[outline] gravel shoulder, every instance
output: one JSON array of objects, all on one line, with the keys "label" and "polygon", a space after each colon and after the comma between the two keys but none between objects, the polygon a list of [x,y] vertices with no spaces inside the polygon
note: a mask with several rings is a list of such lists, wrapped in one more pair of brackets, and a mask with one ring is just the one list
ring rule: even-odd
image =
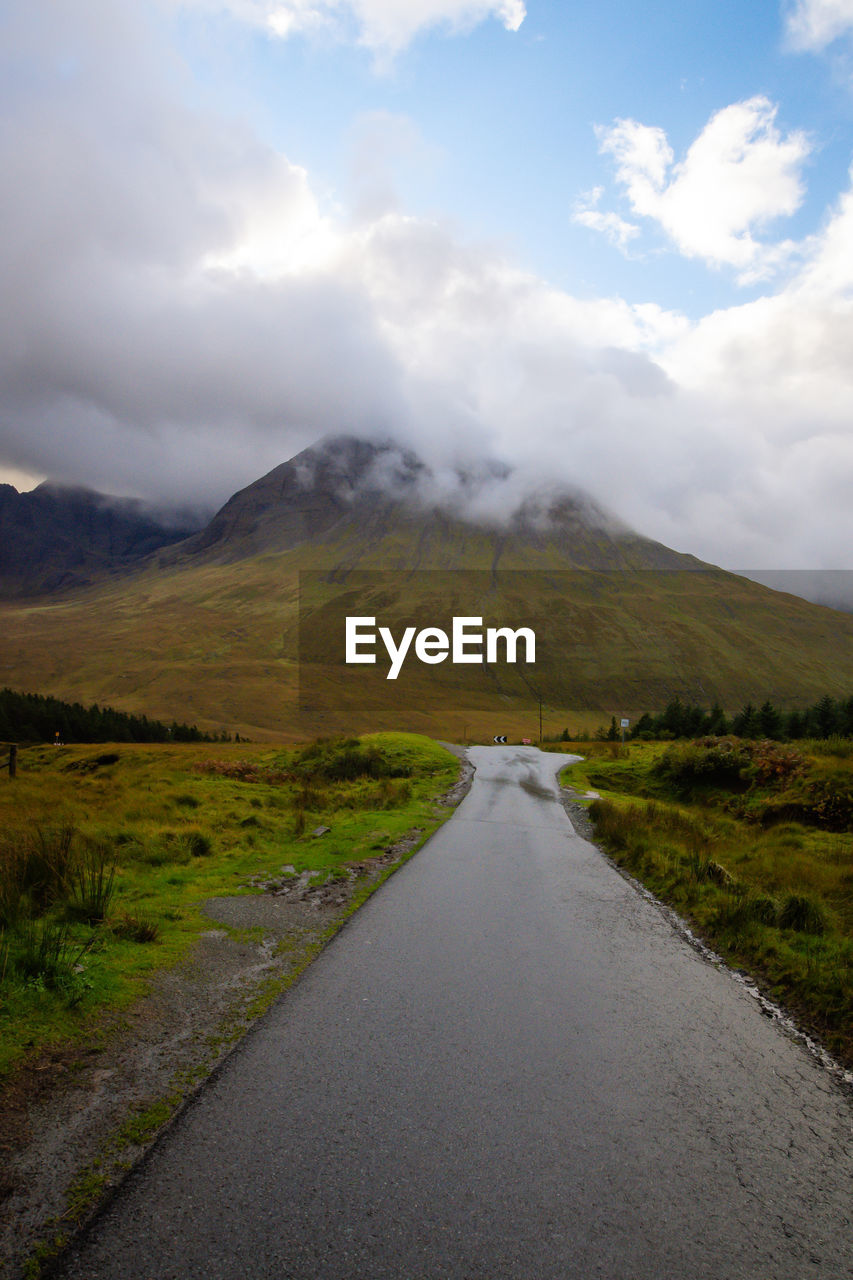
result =
[{"label": "gravel shoulder", "polygon": [[[424,831],[414,828],[377,858],[351,865],[349,878],[319,885],[306,876],[257,885],[257,894],[209,899],[200,908],[210,923],[183,964],[157,974],[147,995],[119,1014],[102,1017],[88,1045],[59,1045],[30,1059],[5,1083],[0,1104],[0,1280],[18,1280],[25,1262],[45,1243],[69,1236],[85,1223],[268,1007],[299,975],[368,895],[424,842]],[[451,748],[461,761],[459,780],[436,803],[453,809],[469,790],[473,771],[460,748]]]}]

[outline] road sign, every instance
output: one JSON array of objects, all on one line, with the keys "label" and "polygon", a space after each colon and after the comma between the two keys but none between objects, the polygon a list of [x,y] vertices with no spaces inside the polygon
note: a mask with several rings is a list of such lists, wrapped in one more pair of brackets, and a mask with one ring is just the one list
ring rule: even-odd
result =
[{"label": "road sign", "polygon": [[495,735],[493,741],[497,744],[506,744],[507,740],[507,735]]},{"label": "road sign", "polygon": [[630,720],[626,718],[622,718],[620,722],[621,728],[628,728],[630,725]]}]

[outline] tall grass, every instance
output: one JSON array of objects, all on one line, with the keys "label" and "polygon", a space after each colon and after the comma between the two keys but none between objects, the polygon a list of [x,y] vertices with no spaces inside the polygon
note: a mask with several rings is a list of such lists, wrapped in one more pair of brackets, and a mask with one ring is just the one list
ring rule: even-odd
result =
[{"label": "tall grass", "polygon": [[116,864],[111,851],[99,842],[87,841],[72,868],[70,876],[71,890],[65,909],[70,918],[94,925],[102,923],[106,918],[113,895]]},{"label": "tall grass", "polygon": [[853,884],[848,850],[839,855],[837,841],[829,833],[814,831],[790,822],[764,831],[706,806],[686,807],[656,800],[628,803],[597,799],[589,809],[597,837],[612,856],[666,901],[677,907],[720,953],[765,981],[775,998],[798,1012],[846,1061],[853,1061]]},{"label": "tall grass", "polygon": [[76,829],[69,823],[46,824],[34,821],[5,830],[0,839],[0,927],[12,927],[21,916],[40,915],[67,893],[76,852]]}]

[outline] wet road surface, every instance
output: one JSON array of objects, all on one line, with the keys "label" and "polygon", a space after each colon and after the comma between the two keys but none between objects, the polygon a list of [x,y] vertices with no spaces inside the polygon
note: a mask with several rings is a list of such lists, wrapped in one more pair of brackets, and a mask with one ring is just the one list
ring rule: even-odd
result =
[{"label": "wet road surface", "polygon": [[246,1040],[128,1182],[66,1261],[59,1274],[92,1280],[580,1280],[842,1280],[853,1275],[853,1112],[850,1101],[798,1043],[788,1039],[733,978],[704,961],[594,849],[575,834],[558,800],[554,774],[565,759],[526,748],[472,748],[476,782],[455,816],[368,903]]}]

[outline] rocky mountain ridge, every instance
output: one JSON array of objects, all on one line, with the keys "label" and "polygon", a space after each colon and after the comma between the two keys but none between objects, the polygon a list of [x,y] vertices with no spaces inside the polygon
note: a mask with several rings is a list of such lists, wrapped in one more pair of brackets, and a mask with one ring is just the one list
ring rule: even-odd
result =
[{"label": "rocky mountain ridge", "polygon": [[0,484],[0,594],[5,597],[33,596],[84,587],[105,574],[124,570],[165,545],[184,540],[198,525],[189,512],[164,512],[133,499],[114,498],[88,489],[44,482],[31,491],[19,493],[12,485]]}]

